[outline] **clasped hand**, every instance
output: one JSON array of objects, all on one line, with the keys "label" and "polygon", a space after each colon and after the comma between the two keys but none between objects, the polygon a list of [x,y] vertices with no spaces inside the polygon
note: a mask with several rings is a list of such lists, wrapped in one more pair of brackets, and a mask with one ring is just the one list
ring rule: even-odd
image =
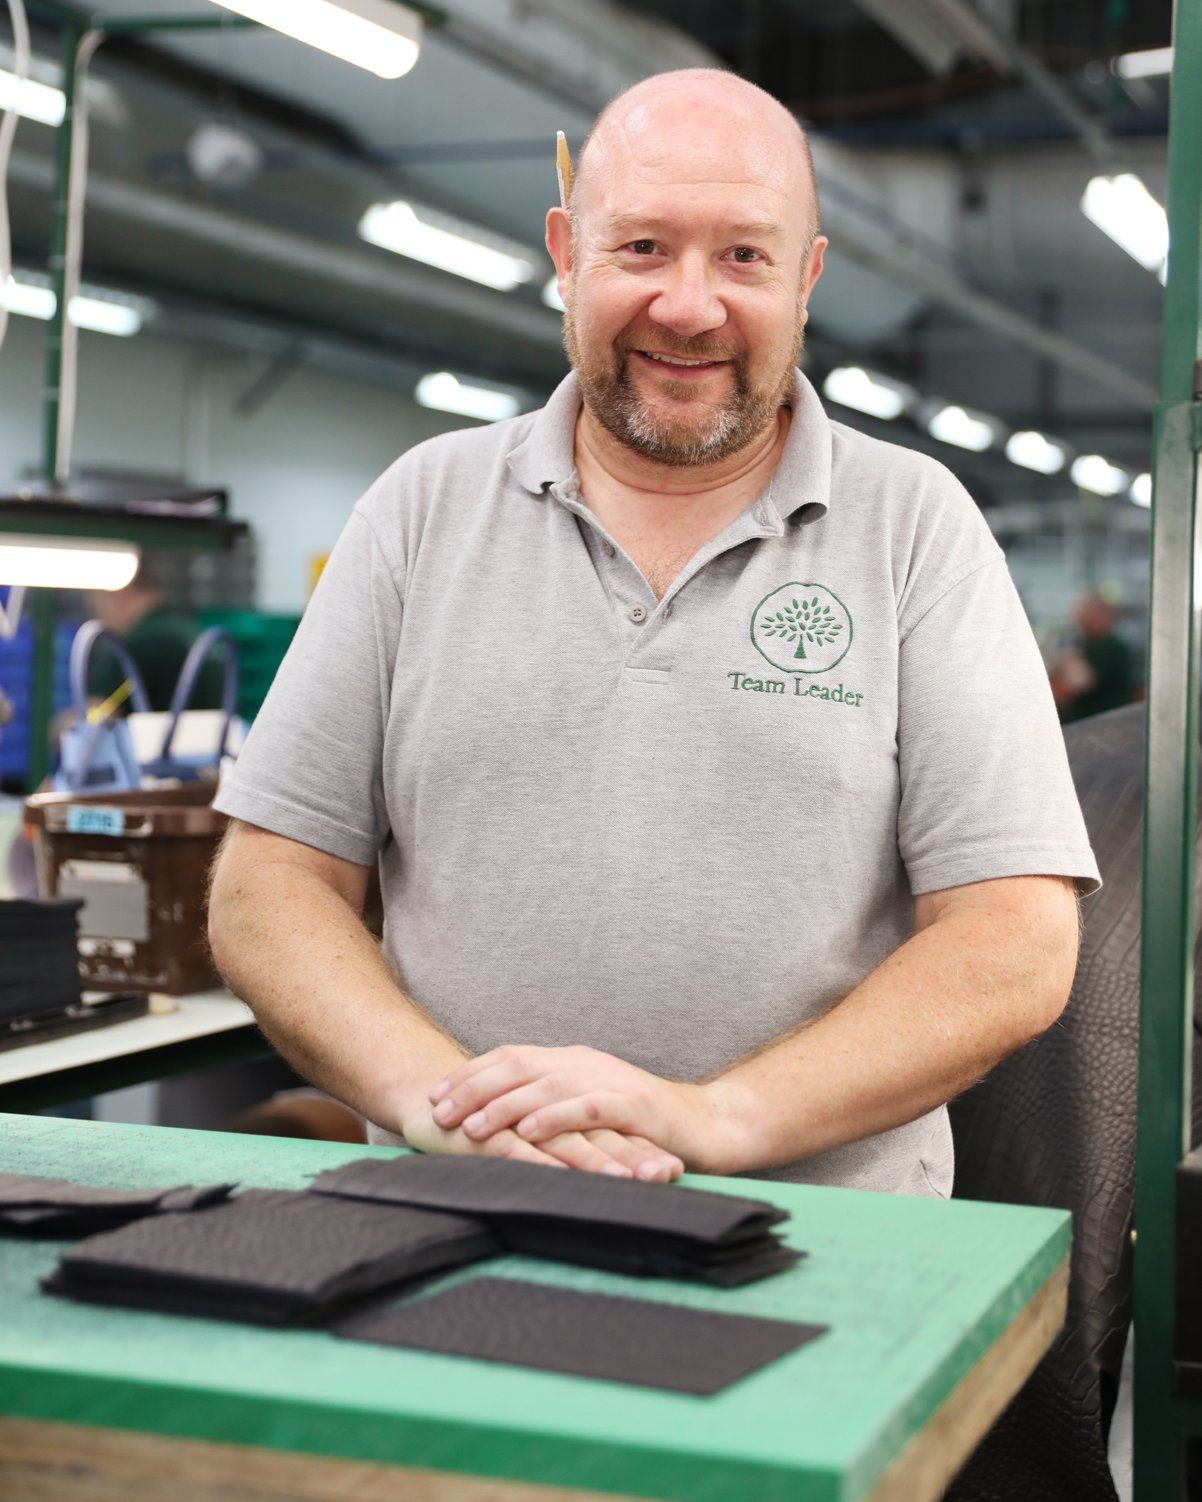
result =
[{"label": "clasped hand", "polygon": [[571,1166],[595,1166],[601,1171],[652,1180],[678,1177],[685,1165],[699,1172],[725,1172],[728,1146],[713,1086],[668,1081],[603,1052],[586,1047],[550,1048],[508,1044],[464,1063],[429,1091],[433,1124],[444,1131],[461,1131],[469,1140],[482,1145],[503,1136],[554,1158],[565,1139],[583,1135],[610,1161]]}]

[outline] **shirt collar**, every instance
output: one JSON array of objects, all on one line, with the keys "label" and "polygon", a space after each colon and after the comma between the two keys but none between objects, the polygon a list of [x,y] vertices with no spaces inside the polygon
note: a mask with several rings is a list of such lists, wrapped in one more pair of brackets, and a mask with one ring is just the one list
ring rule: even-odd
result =
[{"label": "shirt collar", "polygon": [[[783,532],[786,519],[805,508],[809,508],[808,520],[825,514],[830,500],[832,445],[830,423],[813,387],[800,370],[795,370],[789,400],[793,416],[782,453],[769,486],[754,507],[772,532]],[[542,495],[548,487],[563,485],[575,477],[574,442],[575,427],[582,400],[575,374],[571,372],[555,389],[545,406],[536,412],[524,438],[506,456],[516,480],[531,493]]]}]

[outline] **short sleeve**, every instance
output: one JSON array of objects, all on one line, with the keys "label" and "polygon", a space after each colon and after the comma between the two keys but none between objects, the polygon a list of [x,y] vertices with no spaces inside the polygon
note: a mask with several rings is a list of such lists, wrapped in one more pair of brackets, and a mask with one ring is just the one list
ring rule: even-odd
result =
[{"label": "short sleeve", "polygon": [[898,743],[900,790],[898,845],[915,895],[984,880],[1022,875],[1060,875],[1076,879],[1082,892],[1094,892],[1101,884],[1070,773],[1063,738],[1040,654],[1003,557],[995,553],[936,597],[904,634],[899,649]]},{"label": "short sleeve", "polygon": [[238,760],[223,782],[214,806],[221,812],[360,865],[372,865],[389,832],[382,773],[383,749],[402,614],[401,585],[395,568],[385,557],[371,522],[356,509],[334,549]]}]

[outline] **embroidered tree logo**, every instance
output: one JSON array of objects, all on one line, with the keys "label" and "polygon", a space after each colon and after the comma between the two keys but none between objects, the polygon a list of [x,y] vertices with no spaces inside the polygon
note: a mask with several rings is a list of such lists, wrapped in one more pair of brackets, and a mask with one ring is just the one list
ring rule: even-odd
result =
[{"label": "embroidered tree logo", "polygon": [[850,648],[853,634],[852,617],[844,603],[826,586],[811,581],[782,584],[763,599],[752,613],[751,638],[757,652],[780,671],[798,674],[824,674],[842,660]]},{"label": "embroidered tree logo", "polygon": [[831,606],[820,603],[818,595],[807,600],[794,598],[773,616],[759,619],[759,633],[766,637],[776,636],[788,642],[797,641],[794,659],[806,659],[806,641],[813,647],[833,644],[843,629],[842,622],[836,620]]}]

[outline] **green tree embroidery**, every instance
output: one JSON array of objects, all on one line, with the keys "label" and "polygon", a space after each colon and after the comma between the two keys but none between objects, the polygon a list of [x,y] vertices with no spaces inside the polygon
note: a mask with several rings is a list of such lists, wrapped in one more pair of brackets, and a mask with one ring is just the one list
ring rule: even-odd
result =
[{"label": "green tree embroidery", "polygon": [[761,635],[778,637],[786,641],[797,640],[797,649],[793,655],[795,659],[806,659],[805,645],[808,641],[812,647],[832,644],[843,628],[842,623],[834,619],[832,610],[815,596],[808,600],[795,598],[781,610],[762,618],[758,628]]}]

